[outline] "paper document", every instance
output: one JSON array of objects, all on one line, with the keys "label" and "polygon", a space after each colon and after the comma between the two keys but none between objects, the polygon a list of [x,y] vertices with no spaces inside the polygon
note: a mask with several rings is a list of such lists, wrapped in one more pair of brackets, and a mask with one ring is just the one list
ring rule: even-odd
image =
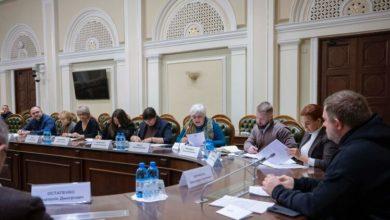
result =
[{"label": "paper document", "polygon": [[274,155],[273,157],[268,159],[267,161],[274,164],[283,164],[290,159],[293,157],[288,154],[288,147],[279,141],[279,140],[276,139],[268,145],[259,152],[259,158],[266,158],[270,156],[271,154],[275,153],[275,157]]},{"label": "paper document", "polygon": [[252,194],[262,196],[269,197],[270,195],[266,192],[264,190],[262,187],[263,186],[249,186],[249,193]]},{"label": "paper document", "polygon": [[243,219],[245,218],[251,214],[252,214],[252,212],[241,208],[237,206],[233,205],[229,205],[217,211],[217,213],[228,217],[237,220]]},{"label": "paper document", "polygon": [[299,164],[293,163],[294,164],[290,163],[278,164],[274,164],[268,161],[265,161],[263,164],[263,165],[268,166],[272,168],[279,169],[298,169],[309,168],[307,167]]},{"label": "paper document", "polygon": [[205,140],[205,137],[204,132],[199,132],[201,133],[187,134],[188,140],[188,141],[191,146],[200,147],[204,144]]},{"label": "paper document", "polygon": [[267,209],[269,207],[274,205],[274,203],[269,202],[265,202],[254,200],[241,198],[225,195],[225,196],[209,204],[212,206],[223,207],[225,207],[229,205],[234,205],[246,210],[261,214],[262,213],[264,213]]},{"label": "paper document", "polygon": [[238,149],[238,147],[233,145],[231,146],[224,146],[216,149],[219,151],[221,151],[231,153],[238,153],[242,151],[243,150]]}]

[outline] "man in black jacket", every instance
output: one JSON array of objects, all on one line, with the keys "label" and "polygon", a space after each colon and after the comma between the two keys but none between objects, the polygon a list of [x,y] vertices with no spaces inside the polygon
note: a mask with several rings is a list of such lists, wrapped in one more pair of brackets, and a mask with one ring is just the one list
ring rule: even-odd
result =
[{"label": "man in black jacket", "polygon": [[[32,197],[30,194],[13,189],[5,187],[0,186],[0,220],[22,220],[26,219],[30,220],[51,219],[51,218],[45,211],[45,207],[41,199],[36,197]],[[0,173],[6,158],[6,151],[8,147],[8,131],[7,127],[4,122],[0,121]]]},{"label": "man in black jacket", "polygon": [[294,179],[287,176],[267,176],[263,182],[264,189],[280,204],[300,212],[309,217],[317,219],[390,219],[390,127],[384,123],[378,115],[372,113],[365,98],[361,95],[351,91],[340,91],[328,97],[324,103],[324,124],[329,139],[339,144],[339,151],[330,164],[322,181],[308,178]]}]

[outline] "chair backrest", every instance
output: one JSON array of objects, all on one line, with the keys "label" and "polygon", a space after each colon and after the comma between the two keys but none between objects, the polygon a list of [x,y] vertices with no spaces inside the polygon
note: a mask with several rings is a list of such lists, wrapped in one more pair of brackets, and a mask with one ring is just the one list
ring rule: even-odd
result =
[{"label": "chair backrest", "polygon": [[294,121],[286,121],[282,123],[288,127],[288,128],[292,133],[297,144],[299,145],[303,137],[305,132],[304,128],[301,127],[301,125]]},{"label": "chair backrest", "polygon": [[143,118],[141,114],[140,116],[134,117],[132,120],[133,124],[134,122],[135,128],[135,132],[136,132],[135,134],[138,132],[140,124],[143,122]]},{"label": "chair backrest", "polygon": [[25,120],[26,120],[31,117],[30,112],[31,111],[27,110],[25,111],[24,111],[20,114],[24,119]]},{"label": "chair backrest", "polygon": [[191,116],[189,115],[187,115],[183,120],[183,125],[182,123],[183,127],[185,127],[185,126],[189,121]]},{"label": "chair backrest", "polygon": [[217,114],[211,117],[213,118],[211,119],[222,118],[226,119],[231,122],[231,120],[227,115],[221,114]]},{"label": "chair backrest", "polygon": [[54,121],[57,121],[59,118],[59,113],[57,112],[55,112],[51,114],[50,117],[54,119]]},{"label": "chair backrest", "polygon": [[21,129],[25,122],[24,117],[18,114],[13,114],[11,115],[5,119],[6,124],[8,125],[9,131],[9,132],[14,133],[15,133],[20,129]]},{"label": "chair backrest", "polygon": [[165,115],[165,117],[161,116],[160,118],[161,118],[171,124],[172,129],[172,133],[174,137],[174,140],[176,140],[177,136],[180,134],[181,130],[180,124],[174,119],[170,117],[166,117]]},{"label": "chair backrest", "polygon": [[295,119],[290,116],[286,115],[279,115],[277,116],[276,116],[272,119],[275,121],[279,121],[277,122],[283,123],[287,121],[292,121],[297,122]]},{"label": "chair backrest", "polygon": [[176,120],[174,116],[170,114],[166,114],[168,113],[160,115],[160,118],[170,118]]},{"label": "chair backrest", "polygon": [[215,118],[216,123],[220,126],[225,137],[226,143],[226,145],[230,145],[231,144],[235,134],[235,129],[233,124],[228,120],[224,118]]},{"label": "chair backrest", "polygon": [[250,133],[255,125],[256,123],[256,116],[254,115],[246,115],[240,119],[239,122],[239,132],[246,132]]},{"label": "chair backrest", "polygon": [[101,130],[103,130],[105,125],[107,124],[107,121],[111,120],[111,118],[109,114],[107,113],[103,113],[99,115],[98,118],[98,122]]}]

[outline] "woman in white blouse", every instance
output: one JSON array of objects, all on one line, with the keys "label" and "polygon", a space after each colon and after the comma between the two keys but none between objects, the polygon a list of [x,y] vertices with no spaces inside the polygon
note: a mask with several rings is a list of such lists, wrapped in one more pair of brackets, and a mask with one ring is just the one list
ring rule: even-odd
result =
[{"label": "woman in white blouse", "polygon": [[332,159],[338,148],[336,144],[327,138],[325,127],[322,126],[323,122],[322,114],[323,110],[322,106],[314,104],[309,104],[302,109],[301,114],[301,121],[306,131],[299,148],[293,148],[289,149],[289,153],[304,164],[310,166],[316,167],[325,170],[328,165]]}]

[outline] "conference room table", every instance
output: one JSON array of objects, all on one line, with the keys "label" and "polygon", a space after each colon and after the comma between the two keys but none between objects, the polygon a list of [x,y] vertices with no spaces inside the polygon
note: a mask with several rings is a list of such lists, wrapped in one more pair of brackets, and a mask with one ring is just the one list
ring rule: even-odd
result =
[{"label": "conference room table", "polygon": [[[209,205],[213,201],[226,195],[241,195],[239,197],[268,202],[275,202],[269,197],[263,197],[245,193],[250,185],[259,185],[267,174],[281,175],[283,174],[297,178],[301,177],[322,178],[324,173],[320,170],[314,168],[292,169],[275,169],[261,165],[256,168],[252,167],[236,173],[224,179],[213,184],[205,190],[205,196],[209,201],[199,205],[200,197],[203,185],[193,188],[178,185],[182,172],[207,165],[204,159],[196,159],[182,156],[168,148],[159,146],[151,147],[150,153],[142,153],[126,151],[118,151],[114,149],[94,149],[84,141],[73,141],[67,146],[24,143],[22,138],[17,138],[10,141],[5,165],[0,177],[0,184],[29,192],[32,184],[41,184],[75,182],[91,182],[92,202],[88,204],[62,205],[51,205],[47,206],[48,213],[61,219],[70,219],[76,213],[87,213],[105,216],[105,219],[115,216],[124,215],[114,219],[183,219],[187,220],[194,219],[229,219],[215,212],[222,208]],[[160,178],[164,180],[166,186],[167,200],[149,203],[133,201],[130,197],[134,194],[135,182],[135,173],[139,162],[148,163],[155,160],[160,170]],[[215,178],[228,174],[252,162],[252,160],[238,156],[231,158],[223,156],[222,161],[222,166],[213,168],[213,173]],[[269,212],[261,214],[253,213],[249,219],[306,219],[302,216],[293,218]],[[257,178],[253,179],[253,171],[257,173]]]}]

